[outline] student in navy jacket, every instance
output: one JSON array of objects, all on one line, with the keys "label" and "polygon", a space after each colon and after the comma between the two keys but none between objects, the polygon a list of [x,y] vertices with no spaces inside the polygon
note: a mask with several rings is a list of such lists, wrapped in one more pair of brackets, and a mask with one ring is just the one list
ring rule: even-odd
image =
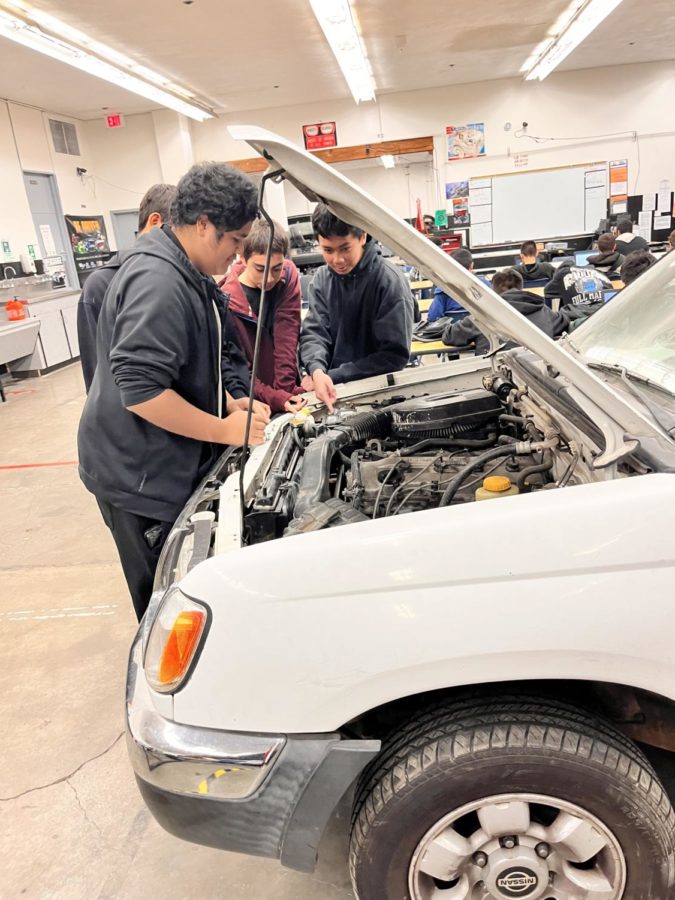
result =
[{"label": "student in navy jacket", "polygon": [[[434,298],[429,308],[427,316],[427,321],[432,322],[445,317],[461,318],[467,314],[465,310],[460,303],[446,293],[441,288],[436,287],[434,291]],[[452,252],[451,257],[459,264],[469,271],[474,271],[474,263],[472,254],[467,248],[460,248]],[[481,280],[486,281],[482,277]]]}]

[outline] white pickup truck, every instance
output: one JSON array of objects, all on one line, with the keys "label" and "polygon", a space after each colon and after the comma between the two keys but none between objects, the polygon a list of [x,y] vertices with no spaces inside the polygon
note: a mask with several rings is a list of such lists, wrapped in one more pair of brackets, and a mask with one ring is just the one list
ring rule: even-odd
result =
[{"label": "white pickup truck", "polygon": [[667,900],[675,882],[675,814],[657,771],[675,747],[675,253],[665,258],[569,336],[555,343],[444,253],[322,162],[271,133],[244,127],[235,130],[311,199],[321,198],[341,217],[374,235],[461,301],[491,342],[492,354],[427,366],[340,387],[334,415],[317,405],[309,417],[279,416],[246,461],[240,497],[240,449],[229,449],[190,500],[164,547],[152,601],[131,651],[127,702],[128,750],[145,803],[172,834],[209,846],[279,859],[286,866],[311,871],[326,823],[345,796],[353,796],[350,863],[355,894],[362,900],[620,900]]}]

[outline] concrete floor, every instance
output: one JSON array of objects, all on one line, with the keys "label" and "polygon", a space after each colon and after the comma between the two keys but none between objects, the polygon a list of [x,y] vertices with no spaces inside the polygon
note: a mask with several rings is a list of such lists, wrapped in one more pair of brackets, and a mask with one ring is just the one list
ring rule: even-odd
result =
[{"label": "concrete floor", "polygon": [[[182,842],[162,831],[142,804],[128,763],[123,736],[123,711],[126,658],[136,623],[110,535],[100,519],[94,499],[81,485],[76,470],[76,430],[85,392],[78,363],[50,375],[8,386],[7,404],[0,404],[0,509],[2,513],[2,548],[0,552],[0,592],[2,764],[0,771],[0,897],[75,900],[211,898],[297,900],[348,900],[352,897],[345,865],[345,843],[336,827],[323,843],[322,858],[314,877],[285,870],[275,862],[224,853]],[[41,463],[63,463],[52,466],[21,468]]]}]

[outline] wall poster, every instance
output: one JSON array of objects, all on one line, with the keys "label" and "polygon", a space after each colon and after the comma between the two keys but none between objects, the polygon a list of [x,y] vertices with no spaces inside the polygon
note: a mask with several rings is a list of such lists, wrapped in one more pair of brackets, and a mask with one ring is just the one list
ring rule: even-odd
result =
[{"label": "wall poster", "polygon": [[448,161],[459,159],[473,158],[486,155],[485,138],[485,123],[472,123],[466,125],[446,127]]}]

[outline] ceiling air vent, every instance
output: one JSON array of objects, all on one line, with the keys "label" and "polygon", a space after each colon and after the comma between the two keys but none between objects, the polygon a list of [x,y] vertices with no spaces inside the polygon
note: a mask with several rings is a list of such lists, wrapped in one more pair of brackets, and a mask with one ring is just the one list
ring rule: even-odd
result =
[{"label": "ceiling air vent", "polygon": [[53,119],[49,119],[49,121],[54,147],[57,153],[80,156],[80,152],[76,129],[74,125],[70,123]]}]

